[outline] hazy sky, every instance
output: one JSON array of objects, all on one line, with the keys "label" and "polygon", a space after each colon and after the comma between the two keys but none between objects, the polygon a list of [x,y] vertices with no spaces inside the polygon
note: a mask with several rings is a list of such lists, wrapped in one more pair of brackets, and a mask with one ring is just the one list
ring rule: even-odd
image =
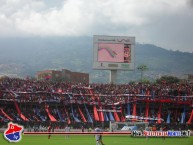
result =
[{"label": "hazy sky", "polygon": [[82,36],[103,35],[133,36],[135,36],[137,42],[144,43],[151,43],[168,49],[184,51],[193,52],[193,0],[0,0],[0,37],[20,37],[39,36],[43,37],[48,36]]}]

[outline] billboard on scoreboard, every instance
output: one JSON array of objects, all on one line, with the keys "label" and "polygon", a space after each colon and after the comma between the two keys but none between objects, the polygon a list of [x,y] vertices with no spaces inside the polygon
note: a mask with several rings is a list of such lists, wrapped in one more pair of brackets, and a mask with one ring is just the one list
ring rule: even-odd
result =
[{"label": "billboard on scoreboard", "polygon": [[94,35],[93,40],[93,52],[94,56],[93,67],[95,69],[99,69],[118,70],[134,70],[134,57],[135,57],[134,53],[135,37],[121,36],[110,36],[98,35]]}]

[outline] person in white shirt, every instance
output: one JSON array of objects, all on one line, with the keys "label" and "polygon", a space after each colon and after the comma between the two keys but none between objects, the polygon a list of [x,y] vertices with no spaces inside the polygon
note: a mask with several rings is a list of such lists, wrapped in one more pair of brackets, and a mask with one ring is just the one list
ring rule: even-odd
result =
[{"label": "person in white shirt", "polygon": [[[96,145],[105,145],[102,140],[102,135],[100,134],[96,134],[95,137],[96,141]],[[95,130],[95,132],[99,132],[98,133],[102,132],[102,129],[100,127],[96,127]]]},{"label": "person in white shirt", "polygon": [[[66,124],[65,131],[66,132],[70,132],[70,127],[67,125]],[[69,134],[66,134],[65,138],[69,138]]]}]

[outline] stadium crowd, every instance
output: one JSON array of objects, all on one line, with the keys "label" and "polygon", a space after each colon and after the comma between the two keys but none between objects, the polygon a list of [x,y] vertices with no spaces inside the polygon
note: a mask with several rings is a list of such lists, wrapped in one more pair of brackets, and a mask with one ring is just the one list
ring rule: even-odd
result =
[{"label": "stadium crowd", "polygon": [[[74,119],[72,118],[77,118],[81,123],[81,117],[78,112],[78,109],[76,105],[73,107],[72,105],[66,108],[66,112],[65,110],[58,106],[72,104],[86,104],[91,105],[95,104],[99,106],[101,105],[105,106],[112,105],[106,108],[111,108],[117,103],[125,104],[132,101],[136,99],[136,97],[140,99],[147,99],[151,100],[158,99],[170,99],[174,101],[182,101],[186,102],[190,105],[193,105],[193,85],[188,83],[184,83],[170,84],[165,83],[157,84],[159,83],[147,84],[136,83],[120,84],[88,84],[63,82],[40,81],[33,79],[28,79],[10,78],[6,77],[0,79],[0,103],[5,105],[0,107],[2,109],[9,114],[11,118],[18,121],[22,121],[17,112],[17,110],[11,108],[8,100],[16,100],[20,104],[24,103],[20,107],[23,111],[26,117],[31,121],[38,121],[42,120],[49,121],[48,117],[44,107],[41,106],[41,103],[54,103],[58,105],[50,105],[49,109],[51,113],[55,116],[56,120],[61,120],[57,114],[59,111],[63,119],[64,122],[68,122],[68,117],[70,121]],[[182,110],[182,106],[176,113],[174,109],[167,110],[166,112],[161,112],[166,119],[169,110],[171,114],[177,114],[174,121],[179,120],[179,116],[181,116]],[[33,102],[39,104],[38,107],[31,106],[28,104]],[[93,111],[89,110],[92,118],[94,118]],[[150,114],[156,116],[155,112],[150,110]],[[190,116],[190,112],[187,112],[187,116]],[[39,116],[36,115],[38,111]],[[69,113],[73,111],[73,113]]]},{"label": "stadium crowd", "polygon": [[68,82],[60,82],[42,81],[38,81],[34,79],[28,79],[10,78],[6,77],[6,78],[1,79],[0,86],[0,90],[10,90],[16,92],[33,92],[44,91],[52,93],[57,92],[67,93],[80,94],[89,94],[88,90],[84,89],[84,87],[89,87],[93,89],[94,93],[110,95],[123,94],[143,94],[143,95],[147,94],[157,96],[189,96],[193,95],[193,85],[188,83],[166,84],[167,83],[157,84],[143,84],[143,85],[139,83],[125,84],[86,84],[78,83],[80,84],[75,84]]}]

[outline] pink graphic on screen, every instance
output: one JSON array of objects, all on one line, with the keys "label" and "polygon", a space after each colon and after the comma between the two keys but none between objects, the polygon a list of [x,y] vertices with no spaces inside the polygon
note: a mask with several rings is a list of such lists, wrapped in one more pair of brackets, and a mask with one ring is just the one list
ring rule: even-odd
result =
[{"label": "pink graphic on screen", "polygon": [[98,61],[101,62],[124,62],[124,44],[113,44],[103,43],[99,43],[98,46]]}]

